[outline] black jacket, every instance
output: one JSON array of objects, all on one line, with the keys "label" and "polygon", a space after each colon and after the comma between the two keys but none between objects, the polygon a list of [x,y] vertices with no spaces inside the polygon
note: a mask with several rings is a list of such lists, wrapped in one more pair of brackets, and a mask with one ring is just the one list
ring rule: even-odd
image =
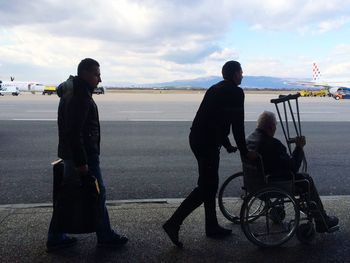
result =
[{"label": "black jacket", "polygon": [[218,147],[223,146],[226,148],[231,145],[228,136],[232,127],[233,135],[241,154],[245,155],[247,152],[245,137],[244,120],[244,95],[243,90],[232,82],[225,80],[223,80],[208,89],[198,110],[191,127],[191,136],[198,144],[205,145],[208,147]]},{"label": "black jacket", "polygon": [[268,135],[261,129],[257,128],[253,133],[248,136],[247,141],[247,145],[248,149],[258,152],[262,156],[264,168],[265,173],[271,175],[271,177],[276,179],[280,178],[287,179],[289,176],[291,171],[295,173],[298,171],[302,162],[304,155],[302,148],[296,147],[293,152],[291,157],[287,152],[286,147],[277,139]]},{"label": "black jacket", "polygon": [[60,100],[58,110],[58,129],[59,135],[58,156],[63,159],[67,159],[72,160],[76,166],[79,166],[87,164],[87,156],[93,154],[100,154],[100,126],[97,106],[92,97],[93,87],[78,77],[70,77],[67,81],[61,84],[58,88],[58,95],[60,96]]}]

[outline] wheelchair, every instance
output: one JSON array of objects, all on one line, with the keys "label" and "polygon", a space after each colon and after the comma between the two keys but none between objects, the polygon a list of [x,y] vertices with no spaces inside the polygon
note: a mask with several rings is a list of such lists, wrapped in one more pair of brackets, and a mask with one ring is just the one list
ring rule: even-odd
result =
[{"label": "wheelchair", "polygon": [[[310,243],[316,237],[316,232],[313,220],[316,213],[322,219],[325,226],[327,225],[317,204],[310,199],[310,182],[306,179],[297,180],[295,174],[291,174],[291,180],[285,181],[277,181],[272,179],[270,175],[265,174],[261,156],[257,160],[253,162],[246,160],[242,160],[243,171],[230,176],[223,184],[220,189],[218,198],[220,210],[226,218],[236,224],[240,224],[243,231],[248,240],[254,244],[261,247],[278,247],[285,243],[295,235],[300,242],[305,243]],[[271,100],[276,106],[283,132],[286,139],[289,151],[291,154],[291,148],[290,146],[293,142],[288,125],[288,117],[291,116],[296,132],[296,136],[301,136],[301,131],[298,101],[299,94],[282,96],[276,99]],[[296,122],[291,104],[291,100],[295,100],[297,111],[297,120]],[[284,109],[284,118],[283,120],[278,107],[278,103],[283,103]],[[339,230],[339,225],[325,230],[329,233]],[[307,168],[307,163],[304,157],[302,172],[306,174]],[[307,191],[301,191],[298,185],[307,185]],[[286,103],[288,103],[290,115],[287,114]]]}]

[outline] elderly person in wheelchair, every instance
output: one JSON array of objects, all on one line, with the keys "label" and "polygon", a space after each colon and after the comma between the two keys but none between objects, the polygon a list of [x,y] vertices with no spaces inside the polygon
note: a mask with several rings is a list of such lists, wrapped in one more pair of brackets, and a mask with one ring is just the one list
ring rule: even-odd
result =
[{"label": "elderly person in wheelchair", "polygon": [[325,211],[322,202],[312,179],[307,173],[297,173],[300,167],[304,157],[304,153],[303,148],[306,144],[305,137],[303,136],[295,138],[295,148],[291,156],[287,153],[287,149],[278,139],[274,138],[277,123],[275,114],[271,112],[265,111],[259,116],[256,130],[248,136],[247,141],[248,150],[257,151],[261,156],[265,174],[269,174],[269,181],[276,181],[291,180],[292,174],[295,174],[296,186],[302,191],[309,191],[309,196],[312,202],[317,205],[318,209],[312,215],[316,225],[316,231],[320,233],[326,232],[331,228],[337,226],[339,221],[337,217],[333,216],[328,216]]}]

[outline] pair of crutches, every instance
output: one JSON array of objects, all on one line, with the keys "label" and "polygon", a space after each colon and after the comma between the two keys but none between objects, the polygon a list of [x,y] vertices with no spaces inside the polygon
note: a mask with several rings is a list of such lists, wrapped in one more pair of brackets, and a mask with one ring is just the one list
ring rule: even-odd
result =
[{"label": "pair of crutches", "polygon": [[[295,94],[281,95],[276,99],[271,99],[271,103],[275,104],[276,109],[282,129],[288,148],[290,154],[292,154],[291,144],[295,142],[295,137],[291,136],[290,122],[292,123],[292,127],[294,126],[295,135],[298,137],[302,136],[300,116],[298,100],[301,94],[297,93]],[[303,162],[302,171],[307,173],[307,162],[304,154]],[[283,110],[282,115],[279,108],[279,104]],[[291,105],[295,105],[294,107]]]}]

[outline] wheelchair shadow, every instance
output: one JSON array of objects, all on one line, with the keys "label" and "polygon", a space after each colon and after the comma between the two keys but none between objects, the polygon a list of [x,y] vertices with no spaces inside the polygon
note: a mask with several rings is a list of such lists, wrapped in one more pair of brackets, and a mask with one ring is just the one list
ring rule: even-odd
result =
[{"label": "wheelchair shadow", "polygon": [[280,247],[272,248],[263,248],[251,247],[247,252],[249,256],[241,258],[246,262],[254,262],[250,261],[252,257],[259,258],[259,262],[283,262],[287,263],[304,262],[345,262],[349,259],[350,237],[349,233],[336,232],[331,234],[318,234],[311,244],[301,244],[295,237],[284,245]]}]

